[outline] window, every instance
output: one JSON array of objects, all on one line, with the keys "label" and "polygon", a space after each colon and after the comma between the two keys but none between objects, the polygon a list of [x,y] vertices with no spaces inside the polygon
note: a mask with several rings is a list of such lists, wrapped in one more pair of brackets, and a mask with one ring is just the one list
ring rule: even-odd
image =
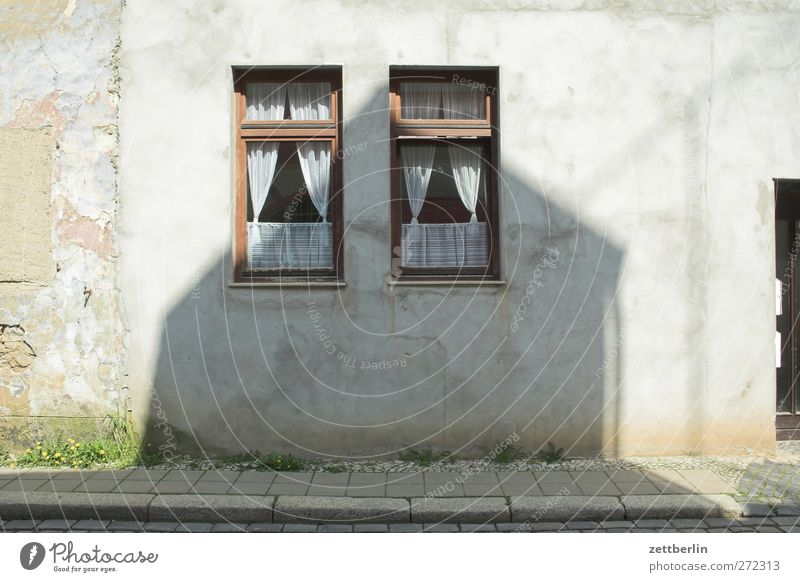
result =
[{"label": "window", "polygon": [[235,269],[235,281],[271,280],[276,277],[295,277],[327,279],[341,278],[343,274],[341,234],[342,217],[341,172],[335,153],[341,149],[341,68],[234,71],[237,120]]},{"label": "window", "polygon": [[497,115],[496,94],[497,69],[466,70],[408,69],[398,67],[391,70],[392,188],[392,220],[393,276],[405,279],[493,279],[499,276],[497,245],[498,206],[495,180]]}]

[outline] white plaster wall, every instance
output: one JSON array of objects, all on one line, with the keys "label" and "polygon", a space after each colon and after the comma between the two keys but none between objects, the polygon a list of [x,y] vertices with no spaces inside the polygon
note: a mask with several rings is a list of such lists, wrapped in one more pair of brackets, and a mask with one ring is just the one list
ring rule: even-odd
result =
[{"label": "white plaster wall", "polygon": [[[571,453],[642,454],[769,449],[774,443],[773,272],[771,178],[798,172],[796,86],[798,7],[791,2],[659,3],[575,2],[271,2],[268,10],[255,1],[165,3],[129,1],[122,20],[121,170],[123,286],[129,317],[129,372],[140,422],[150,424],[149,441],[205,451],[290,450],[307,455],[386,455],[423,443],[471,455],[516,432],[530,450],[551,441]],[[344,144],[367,147],[345,159],[345,289],[229,288],[232,205],[232,65],[327,65],[343,66]],[[388,287],[390,265],[387,90],[390,65],[499,66],[503,287]],[[546,247],[559,249],[558,266],[545,272],[517,330],[511,325]],[[338,352],[357,359],[356,370],[325,354],[307,312],[313,299]],[[384,371],[361,370],[359,363],[404,357],[408,366]]]}]

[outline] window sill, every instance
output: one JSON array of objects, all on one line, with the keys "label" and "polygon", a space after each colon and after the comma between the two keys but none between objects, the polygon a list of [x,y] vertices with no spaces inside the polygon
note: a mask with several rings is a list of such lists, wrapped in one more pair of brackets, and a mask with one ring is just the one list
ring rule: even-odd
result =
[{"label": "window sill", "polygon": [[228,288],[278,288],[282,289],[289,288],[345,288],[347,284],[343,281],[331,281],[287,279],[277,279],[272,281],[266,280],[248,282],[244,281],[236,282],[229,282]]},{"label": "window sill", "polygon": [[400,279],[388,281],[389,287],[400,286],[446,286],[450,287],[454,286],[463,287],[479,287],[483,286],[494,287],[499,287],[506,286],[506,281],[502,280],[482,280],[428,279]]}]

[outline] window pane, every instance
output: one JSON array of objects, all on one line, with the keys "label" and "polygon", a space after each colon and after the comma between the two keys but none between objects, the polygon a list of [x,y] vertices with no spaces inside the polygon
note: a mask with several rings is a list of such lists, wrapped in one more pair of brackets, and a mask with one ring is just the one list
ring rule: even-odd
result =
[{"label": "window pane", "polygon": [[[429,181],[424,202],[418,217],[419,223],[449,223],[468,222],[470,218],[470,213],[462,201],[453,176],[452,162],[446,145],[436,143]],[[478,183],[477,215],[480,220],[485,220],[486,215],[485,170],[485,163],[483,163],[481,177]],[[412,216],[408,201],[408,184],[403,178],[403,203],[401,207],[401,222],[406,223],[411,221]],[[400,147],[412,147],[404,144]]]},{"label": "window pane", "polygon": [[281,120],[285,118],[286,110],[286,84],[282,83],[247,83],[246,88],[246,118],[252,120]]},{"label": "window pane", "polygon": [[442,119],[465,120],[486,120],[486,96],[484,92],[473,87],[454,83],[426,82],[400,82],[401,118],[406,119]]},{"label": "window pane", "polygon": [[[401,145],[400,157],[403,169],[404,196],[401,213],[402,231],[401,235],[402,265],[408,267],[484,267],[488,265],[489,253],[489,240],[486,207],[485,176],[482,145],[467,139],[447,145],[417,142]],[[415,218],[409,195],[411,189],[414,199],[424,199]],[[474,200],[476,215],[473,220],[471,207]]]},{"label": "window pane", "polygon": [[[249,153],[261,146],[266,151],[277,144],[277,160],[266,200],[258,216],[258,221],[253,220],[254,209],[251,183],[259,184],[258,177],[248,179],[247,195],[248,199],[247,232],[247,269],[300,269],[332,267],[332,239],[331,210],[328,204],[324,223],[309,194],[298,155],[298,142],[292,141],[278,142],[268,141],[261,144],[251,142],[248,146]],[[248,155],[248,174],[255,168],[250,163],[261,163],[258,157]]]},{"label": "window pane", "polygon": [[301,120],[324,120],[331,119],[331,82],[292,82],[288,83],[261,82],[246,84],[246,119],[251,120],[282,120],[286,119]]}]

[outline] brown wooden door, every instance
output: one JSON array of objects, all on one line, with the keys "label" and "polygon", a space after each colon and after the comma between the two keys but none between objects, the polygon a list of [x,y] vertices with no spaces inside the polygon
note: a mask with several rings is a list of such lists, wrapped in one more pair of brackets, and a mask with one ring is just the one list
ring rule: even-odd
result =
[{"label": "brown wooden door", "polygon": [[800,252],[800,180],[776,180],[776,217],[775,221],[776,261],[776,279],[775,283],[776,305],[776,389],[776,427],[778,440],[800,439],[800,267],[798,256]]}]

